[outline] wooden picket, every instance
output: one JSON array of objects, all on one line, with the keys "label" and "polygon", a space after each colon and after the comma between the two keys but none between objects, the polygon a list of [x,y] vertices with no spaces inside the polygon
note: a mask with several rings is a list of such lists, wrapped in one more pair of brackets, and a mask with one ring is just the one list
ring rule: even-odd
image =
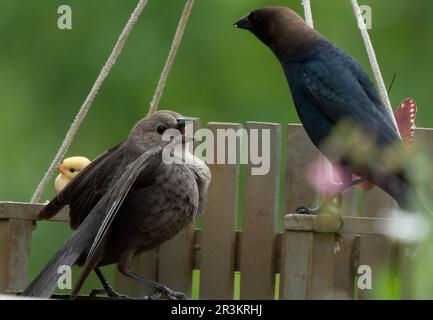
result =
[{"label": "wooden picket", "polygon": [[[276,274],[280,274],[279,293],[280,299],[375,299],[384,283],[381,272],[400,278],[403,298],[415,298],[410,275],[413,262],[411,253],[412,247],[392,240],[385,236],[384,231],[389,222],[394,219],[387,214],[397,206],[392,199],[377,188],[365,191],[351,190],[342,196],[342,215],[322,214],[315,216],[295,215],[295,210],[301,203],[312,207],[320,202],[316,192],[307,182],[305,175],[312,161],[321,157],[300,125],[288,125],[287,143],[281,159],[281,129],[279,124],[248,122],[245,131],[269,129],[270,135],[269,152],[271,156],[268,175],[253,175],[251,169],[257,167],[249,158],[245,168],[245,182],[240,184],[240,164],[210,164],[212,183],[209,190],[208,204],[201,229],[192,224],[171,240],[156,249],[136,257],[132,267],[137,273],[165,284],[190,296],[192,292],[192,270],[200,270],[199,298],[204,299],[234,299],[234,271],[240,272],[240,299],[273,299],[276,286]],[[26,285],[32,232],[37,216],[43,205],[23,203],[0,202],[0,292],[20,292]],[[116,289],[134,297],[140,297],[153,293],[151,289],[116,274]],[[278,232],[281,161],[285,163],[284,231]],[[357,286],[358,268],[364,265],[370,267],[373,275],[372,289],[365,289]],[[433,129],[417,129],[415,141],[422,140],[433,155]],[[240,130],[241,124],[209,123],[207,127],[215,134],[220,129]],[[237,230],[239,194],[243,195],[243,225]],[[68,222],[68,213],[65,208],[53,221]],[[235,153],[238,160],[241,148]],[[244,190],[237,190],[241,184]]]},{"label": "wooden picket", "polygon": [[[208,200],[208,204],[203,221],[202,248],[201,263],[200,296],[203,299],[233,299],[234,274],[236,247],[236,225],[237,205],[239,164],[209,164],[212,176],[212,182],[209,188]],[[242,126],[238,124],[209,123],[208,127],[216,138],[218,129],[231,129],[238,130]],[[237,147],[237,159],[240,151]],[[226,157],[228,150],[226,144]],[[216,153],[214,152],[216,162]]]},{"label": "wooden picket", "polygon": [[[280,166],[280,151],[281,129],[279,124],[271,124],[255,123],[249,122],[246,128],[250,134],[252,130],[268,130],[270,134],[269,149],[270,158],[269,171],[268,175],[252,175],[253,164],[249,160],[246,170],[246,176],[244,194],[244,209],[240,263],[241,278],[240,287],[240,295],[241,299],[273,299],[275,291],[275,260],[277,229],[279,188]],[[260,141],[257,149],[261,152],[264,141]]]}]

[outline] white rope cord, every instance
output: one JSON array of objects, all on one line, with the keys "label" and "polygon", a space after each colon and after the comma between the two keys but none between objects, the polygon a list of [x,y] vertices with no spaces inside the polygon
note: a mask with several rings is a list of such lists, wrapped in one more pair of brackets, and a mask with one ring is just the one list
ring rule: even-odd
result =
[{"label": "white rope cord", "polygon": [[367,29],[366,25],[359,6],[357,0],[351,0],[352,5],[355,16],[358,23],[365,46],[375,78],[379,91],[382,101],[386,107],[389,112],[394,123],[397,129],[397,124],[388,94],[382,75],[380,69],[374,49],[369,35]]},{"label": "white rope cord", "polygon": [[109,57],[96,80],[91,90],[80,109],[74,120],[63,141],[61,146],[40,183],[32,196],[31,203],[35,203],[39,201],[42,194],[54,172],[54,171],[67,151],[88,111],[101,86],[122,50],[130,32],[137,21],[138,18],[147,4],[149,0],[140,0],[129,19],[126,25],[120,35]]},{"label": "white rope cord", "polygon": [[169,54],[162,72],[155,92],[149,108],[149,115],[156,112],[166,84],[167,79],[171,70],[172,66],[182,39],[194,2],[194,0],[187,0],[182,14],[170,49]]},{"label": "white rope cord", "polygon": [[314,25],[312,13],[311,4],[310,0],[303,0],[302,2],[304,9],[304,14],[306,23],[312,28],[314,28]]}]

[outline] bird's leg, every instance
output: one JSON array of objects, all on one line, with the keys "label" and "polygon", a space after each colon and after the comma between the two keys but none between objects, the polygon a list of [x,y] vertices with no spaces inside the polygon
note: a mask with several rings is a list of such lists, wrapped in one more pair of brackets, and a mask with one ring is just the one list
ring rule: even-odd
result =
[{"label": "bird's leg", "polygon": [[297,215],[298,214],[304,214],[315,215],[319,213],[320,213],[321,209],[328,206],[330,203],[336,199],[338,207],[341,207],[342,201],[342,193],[346,190],[362,183],[366,181],[365,180],[361,178],[359,179],[353,180],[347,184],[343,184],[338,192],[335,193],[324,201],[319,207],[314,208],[310,208],[304,205],[300,205],[296,210]]},{"label": "bird's leg", "polygon": [[127,296],[119,293],[115,291],[104,276],[100,269],[96,268],[94,270],[100,281],[103,286],[103,289],[93,289],[89,296],[92,297],[102,293],[106,293],[108,297],[128,298],[130,298]]},{"label": "bird's leg", "polygon": [[155,281],[147,279],[130,271],[131,270],[125,269],[127,270],[119,270],[123,275],[130,278],[152,287],[157,290],[157,293],[149,297],[149,299],[158,299],[161,295],[161,294],[165,295],[171,300],[186,300],[188,299],[185,294],[184,294],[180,292],[176,292],[161,284]]}]

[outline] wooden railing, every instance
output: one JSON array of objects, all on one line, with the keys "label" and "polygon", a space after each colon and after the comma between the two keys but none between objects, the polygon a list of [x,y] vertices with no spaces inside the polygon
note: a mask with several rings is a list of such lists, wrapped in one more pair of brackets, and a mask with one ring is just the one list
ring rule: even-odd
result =
[{"label": "wooden railing", "polygon": [[[379,273],[386,271],[400,278],[402,297],[412,298],[408,267],[411,263],[404,254],[403,245],[383,235],[384,225],[390,221],[385,214],[397,204],[377,187],[363,192],[363,205],[359,206],[358,192],[352,190],[344,194],[342,228],[324,230],[320,227],[321,217],[293,215],[299,203],[312,204],[317,200],[317,193],[306,183],[305,172],[307,166],[320,155],[300,125],[289,125],[285,152],[285,215],[283,232],[278,232],[279,221],[281,129],[279,124],[249,122],[245,129],[269,129],[271,133],[271,162],[269,175],[252,176],[249,163],[240,184],[240,164],[209,165],[213,178],[209,191],[208,206],[200,230],[191,224],[173,239],[158,248],[135,257],[132,269],[144,276],[191,295],[193,270],[200,270],[200,299],[232,299],[234,294],[234,283],[235,271],[240,271],[240,299],[274,299],[277,274],[279,274],[279,299],[375,299],[379,286]],[[26,286],[32,230],[38,213],[43,206],[24,203],[0,202],[0,292],[19,292]],[[137,297],[151,293],[147,288],[116,274],[116,288],[121,292]],[[362,290],[357,287],[358,268],[363,265],[370,266],[373,276],[372,289]],[[240,124],[209,123],[208,128],[213,131],[230,128],[241,128]],[[416,138],[432,141],[433,131],[429,129],[417,129]],[[242,231],[237,230],[238,209],[239,199],[242,199]],[[66,209],[52,221],[68,221]]]}]

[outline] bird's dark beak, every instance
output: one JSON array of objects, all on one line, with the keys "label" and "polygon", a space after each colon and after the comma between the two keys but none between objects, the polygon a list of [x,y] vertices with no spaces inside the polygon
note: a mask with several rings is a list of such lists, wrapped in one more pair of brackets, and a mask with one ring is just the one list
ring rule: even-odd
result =
[{"label": "bird's dark beak", "polygon": [[252,25],[250,21],[249,20],[248,16],[245,16],[234,24],[234,27],[242,29],[250,30],[252,29]]},{"label": "bird's dark beak", "polygon": [[180,131],[183,134],[181,135],[185,135],[185,129],[186,125],[187,125],[193,122],[191,119],[180,118],[176,118],[177,122],[176,129]]}]

